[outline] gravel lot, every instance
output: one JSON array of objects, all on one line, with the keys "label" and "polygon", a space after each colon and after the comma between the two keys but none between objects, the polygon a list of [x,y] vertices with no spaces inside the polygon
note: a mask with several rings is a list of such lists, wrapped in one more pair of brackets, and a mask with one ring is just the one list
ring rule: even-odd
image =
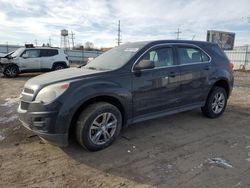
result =
[{"label": "gravel lot", "polygon": [[66,148],[60,148],[46,143],[21,126],[16,112],[18,97],[25,82],[37,74],[25,74],[13,79],[8,79],[2,76],[0,78],[0,187],[99,187],[188,187],[192,188],[213,187],[250,187],[250,73],[240,72],[235,72],[235,86],[224,115],[218,119],[210,119],[203,117],[199,109],[141,123],[128,127],[112,146],[100,152],[88,152],[82,149],[77,143],[73,142]]}]

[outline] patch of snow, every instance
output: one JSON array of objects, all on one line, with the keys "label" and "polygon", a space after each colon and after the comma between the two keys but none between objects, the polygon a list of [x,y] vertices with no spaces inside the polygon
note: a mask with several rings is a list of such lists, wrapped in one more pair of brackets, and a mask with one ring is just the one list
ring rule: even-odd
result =
[{"label": "patch of snow", "polygon": [[238,144],[239,143],[235,143],[229,147],[233,148],[236,147]]},{"label": "patch of snow", "polygon": [[3,141],[6,137],[2,134],[0,132],[0,141]]},{"label": "patch of snow", "polygon": [[246,146],[246,149],[250,149],[250,146]]},{"label": "patch of snow", "polygon": [[173,165],[169,165],[171,164],[167,165],[168,169],[172,169]]},{"label": "patch of snow", "polygon": [[0,117],[0,123],[4,123],[2,124],[7,123],[17,120],[15,119],[18,119],[18,115],[14,114],[16,115],[13,115],[9,117]]},{"label": "patch of snow", "polygon": [[20,98],[6,98],[5,101],[5,103],[1,104],[0,105],[1,106],[5,107],[9,107],[9,108],[18,103],[19,99]]},{"label": "patch of snow", "polygon": [[241,186],[241,182],[239,182],[233,187],[237,187]]},{"label": "patch of snow", "polygon": [[136,149],[136,146],[133,146],[133,149]]},{"label": "patch of snow", "polygon": [[250,158],[245,159],[249,162],[250,162]]},{"label": "patch of snow", "polygon": [[208,162],[209,160],[209,164],[213,164],[224,167],[233,168],[233,167],[230,163],[223,159],[219,158],[214,158],[210,159],[209,157]]},{"label": "patch of snow", "polygon": [[130,153],[132,151],[129,150],[126,152]]}]

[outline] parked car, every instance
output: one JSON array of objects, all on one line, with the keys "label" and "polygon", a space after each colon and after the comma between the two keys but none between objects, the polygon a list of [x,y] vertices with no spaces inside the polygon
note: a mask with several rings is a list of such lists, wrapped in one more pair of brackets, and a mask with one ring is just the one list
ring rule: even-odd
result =
[{"label": "parked car", "polygon": [[67,55],[65,54],[63,49],[47,47],[30,47],[28,48],[22,47],[0,59],[0,70],[5,76],[10,77],[15,77],[19,74],[21,73],[34,72],[41,72],[46,71],[57,70],[69,67],[69,63]]},{"label": "parked car", "polygon": [[69,136],[75,136],[80,145],[91,151],[96,151],[107,147],[112,144],[122,129],[128,125],[143,121],[200,107],[204,115],[210,118],[216,118],[222,115],[226,107],[234,82],[233,67],[224,53],[217,44],[197,41],[165,40],[160,41],[128,43],[114,48],[96,58],[84,67],[67,69],[41,75],[28,80],[21,95],[21,101],[18,110],[20,119],[24,126],[46,140],[62,146],[67,145]]}]

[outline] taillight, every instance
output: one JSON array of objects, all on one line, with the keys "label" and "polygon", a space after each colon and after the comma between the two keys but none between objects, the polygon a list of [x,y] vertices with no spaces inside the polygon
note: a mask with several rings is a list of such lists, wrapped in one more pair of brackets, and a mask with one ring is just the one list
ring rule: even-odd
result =
[{"label": "taillight", "polygon": [[230,69],[232,73],[234,70],[234,64],[230,62]]}]

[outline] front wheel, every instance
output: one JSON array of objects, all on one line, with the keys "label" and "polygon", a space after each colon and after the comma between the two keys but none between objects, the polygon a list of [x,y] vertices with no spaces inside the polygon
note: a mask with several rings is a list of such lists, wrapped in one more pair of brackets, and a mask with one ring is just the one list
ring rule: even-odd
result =
[{"label": "front wheel", "polygon": [[224,88],[215,86],[215,87],[212,88],[212,90],[209,95],[206,102],[205,106],[201,108],[202,111],[204,115],[210,118],[216,118],[223,114],[224,111],[226,107],[227,103],[227,99],[228,97],[226,92]]},{"label": "front wheel", "polygon": [[15,65],[11,65],[7,66],[4,70],[3,74],[8,77],[11,78],[13,78],[17,76],[19,72],[19,70],[17,66]]},{"label": "front wheel", "polygon": [[77,122],[76,129],[76,137],[79,143],[85,148],[91,151],[97,151],[105,148],[112,144],[116,138],[119,134],[122,126],[122,116],[120,112],[114,105],[104,102],[99,102],[91,105],[84,110],[80,115]]}]

